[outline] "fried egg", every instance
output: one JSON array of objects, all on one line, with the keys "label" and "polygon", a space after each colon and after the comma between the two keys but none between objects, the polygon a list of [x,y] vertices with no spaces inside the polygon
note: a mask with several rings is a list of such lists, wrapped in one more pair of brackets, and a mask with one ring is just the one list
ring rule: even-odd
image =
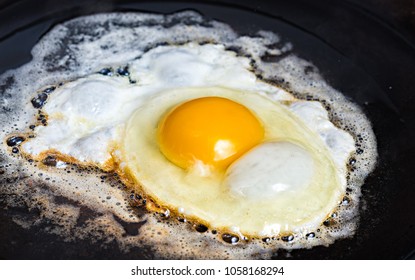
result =
[{"label": "fried egg", "polygon": [[150,248],[149,258],[270,258],[277,249],[309,248],[320,245],[328,246],[337,239],[352,236],[357,228],[360,188],[376,162],[376,140],[369,121],[360,108],[326,83],[314,65],[291,52],[293,45],[272,32],[259,31],[251,36],[237,34],[229,25],[205,18],[192,10],[168,15],[121,13],[93,15],[74,19],[57,25],[46,34],[32,50],[33,60],[18,69],[9,71],[0,77],[2,92],[2,130],[0,134],[5,143],[0,148],[2,182],[15,182],[0,189],[6,207],[28,208],[40,216],[33,219],[14,215],[13,220],[26,229],[45,221],[44,231],[59,235],[65,240],[90,240],[95,244],[117,244],[123,252],[138,248]]},{"label": "fried egg", "polygon": [[[193,43],[180,46],[164,46],[153,49],[129,65],[131,77],[111,77],[95,74],[67,83],[56,90],[42,110],[48,117],[48,125],[36,127],[36,138],[23,144],[24,151],[34,157],[43,157],[51,152],[83,164],[93,164],[105,170],[115,170],[133,180],[132,187],[138,189],[171,212],[214,228],[245,235],[259,237],[313,231],[329,216],[341,199],[346,186],[346,160],[355,147],[353,138],[330,123],[323,108],[310,101],[298,101],[286,91],[260,81],[252,72],[248,59],[225,50],[223,46],[211,44],[199,45]],[[304,122],[294,109],[319,113],[325,129],[320,131],[315,125]],[[330,134],[331,149],[320,134]]]}]

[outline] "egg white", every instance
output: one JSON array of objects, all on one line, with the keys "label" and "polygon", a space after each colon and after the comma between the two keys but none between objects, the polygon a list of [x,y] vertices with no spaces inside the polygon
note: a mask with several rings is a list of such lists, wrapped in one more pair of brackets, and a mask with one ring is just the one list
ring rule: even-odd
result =
[{"label": "egg white", "polygon": [[[335,127],[328,119],[327,111],[317,102],[300,101],[284,90],[258,80],[251,70],[249,59],[237,56],[234,52],[226,51],[223,46],[210,44],[200,45],[191,43],[181,46],[163,46],[155,48],[129,63],[130,77],[111,77],[94,74],[67,83],[55,90],[42,110],[48,117],[48,125],[35,127],[36,137],[25,142],[22,146],[23,152],[36,159],[40,160],[51,152],[60,154],[78,163],[97,166],[105,170],[114,170],[118,166],[129,171],[146,193],[162,204],[215,227],[239,229],[249,235],[274,235],[284,232],[305,231],[315,229],[330,213],[338,202],[346,184],[346,160],[354,148],[353,138],[347,133]],[[199,174],[185,174],[161,156],[152,134],[160,115],[170,107],[190,98],[210,95],[226,97],[239,102],[255,112],[267,126],[266,139],[293,142],[309,152],[315,164],[310,186],[301,189],[298,194],[292,190],[270,196],[262,201],[256,198],[266,195],[249,190],[248,200],[234,195],[243,192],[237,185],[228,183],[231,187],[219,187],[227,182],[218,174],[201,178]],[[244,168],[239,166],[233,174],[233,181],[246,181],[249,185],[249,178],[242,177]],[[209,199],[193,201],[187,198],[203,197],[209,193]],[[252,178],[266,178],[271,175],[256,174],[252,173]],[[200,188],[182,187],[183,185],[192,186],[196,181]],[[210,183],[216,187],[208,187]]]}]

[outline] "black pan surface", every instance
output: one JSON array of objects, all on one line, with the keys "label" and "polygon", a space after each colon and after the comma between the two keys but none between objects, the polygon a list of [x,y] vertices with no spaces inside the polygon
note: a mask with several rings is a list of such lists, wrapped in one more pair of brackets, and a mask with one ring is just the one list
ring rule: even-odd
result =
[{"label": "black pan surface", "polygon": [[[143,11],[163,13],[170,13],[186,9],[193,9],[208,17],[226,22],[242,34],[250,34],[262,29],[274,31],[293,43],[295,54],[314,63],[328,82],[360,105],[372,122],[378,140],[379,162],[375,171],[367,180],[363,188],[363,195],[360,212],[361,218],[359,229],[352,239],[341,240],[328,247],[317,247],[310,250],[294,250],[289,255],[278,253],[274,258],[317,259],[415,259],[415,180],[413,174],[415,163],[415,88],[414,84],[415,62],[415,4],[411,0],[319,1],[291,0],[287,1],[145,1],[21,1],[0,1],[0,74],[9,69],[18,67],[31,59],[30,50],[43,34],[55,24],[77,16],[100,12],[121,11]],[[44,232],[40,227],[26,230],[15,224],[11,219],[14,214],[25,215],[38,215],[25,209],[5,209],[0,196],[0,259],[133,259],[152,258],[151,248],[143,248],[126,253],[121,252],[114,242],[105,249],[99,248],[89,241],[65,242],[58,237]],[[2,180],[0,171],[1,189],[12,183]]]}]

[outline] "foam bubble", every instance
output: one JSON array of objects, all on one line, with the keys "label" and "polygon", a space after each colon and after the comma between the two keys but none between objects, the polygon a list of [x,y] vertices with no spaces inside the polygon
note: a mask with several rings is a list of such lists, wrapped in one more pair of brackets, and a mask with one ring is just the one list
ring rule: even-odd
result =
[{"label": "foam bubble", "polygon": [[[279,36],[271,32],[261,31],[253,37],[239,36],[227,24],[207,20],[195,12],[187,11],[169,15],[159,15],[135,13],[114,13],[80,17],[58,25],[42,38],[32,51],[33,61],[17,69],[8,71],[0,77],[0,121],[2,129],[0,136],[3,141],[0,151],[0,200],[2,207],[25,207],[34,214],[29,217],[13,216],[13,220],[22,227],[29,228],[34,225],[47,224],[43,230],[60,236],[65,240],[75,240],[86,239],[93,243],[98,241],[102,247],[115,240],[125,252],[140,246],[149,247],[156,258],[206,258],[219,259],[268,258],[279,249],[309,248],[319,245],[327,246],[337,239],[352,236],[357,227],[360,190],[365,178],[374,168],[377,156],[376,141],[369,121],[358,107],[325,82],[314,65],[290,53],[292,46],[290,42],[283,42]],[[35,119],[39,117],[38,108],[30,101],[34,98],[41,103],[44,97],[38,94],[65,81],[72,80],[103,69],[119,69],[155,46],[166,44],[183,44],[190,41],[202,44],[207,42],[220,44],[250,58],[257,76],[285,88],[299,98],[317,100],[329,109],[331,121],[352,135],[357,143],[356,151],[350,161],[347,193],[332,216],[317,231],[308,233],[297,233],[279,238],[271,237],[260,240],[247,240],[242,236],[221,232],[191,224],[181,217],[172,217],[164,211],[149,214],[145,207],[152,202],[138,194],[133,193],[122,184],[117,175],[64,163],[58,159],[52,159],[48,162],[34,162],[11,150],[21,144],[7,145],[7,139],[13,135],[29,137],[33,131],[31,125],[45,125]]]}]

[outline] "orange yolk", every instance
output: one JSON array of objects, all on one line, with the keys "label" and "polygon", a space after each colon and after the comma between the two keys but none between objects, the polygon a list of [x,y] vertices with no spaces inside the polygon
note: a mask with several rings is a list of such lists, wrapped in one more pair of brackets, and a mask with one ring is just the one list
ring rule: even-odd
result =
[{"label": "orange yolk", "polygon": [[213,167],[216,169],[224,169],[248,150],[256,145],[263,140],[264,134],[264,130],[261,124],[255,116],[244,106],[231,100],[219,97],[205,97],[186,102],[178,106],[168,113],[160,122],[158,126],[158,138],[160,149],[167,159],[182,168],[187,169],[199,162]]}]

